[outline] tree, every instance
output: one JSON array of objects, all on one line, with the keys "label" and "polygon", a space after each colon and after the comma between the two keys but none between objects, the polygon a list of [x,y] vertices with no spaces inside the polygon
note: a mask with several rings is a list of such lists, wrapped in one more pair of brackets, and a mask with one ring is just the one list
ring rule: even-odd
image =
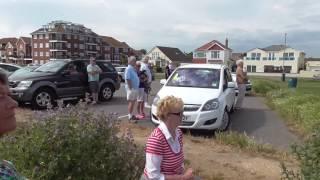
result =
[{"label": "tree", "polygon": [[147,53],[146,49],[141,49],[139,50],[143,55],[147,54]]}]

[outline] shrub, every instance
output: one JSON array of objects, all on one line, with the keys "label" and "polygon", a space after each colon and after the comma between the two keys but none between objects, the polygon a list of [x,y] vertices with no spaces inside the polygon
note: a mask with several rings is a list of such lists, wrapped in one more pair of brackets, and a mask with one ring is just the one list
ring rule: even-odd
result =
[{"label": "shrub", "polygon": [[315,131],[315,132],[311,138],[304,143],[304,145],[295,145],[292,147],[293,153],[296,156],[300,163],[300,168],[302,169],[297,171],[289,169],[285,166],[285,164],[282,164],[282,179],[287,179],[291,180],[296,179],[307,179],[314,180],[319,179],[320,175],[320,170],[319,172],[320,166],[320,133],[319,131]]},{"label": "shrub", "polygon": [[90,111],[81,103],[75,107],[61,108],[57,110],[50,110],[47,112],[37,113],[33,120],[23,127],[18,129],[14,134],[3,137],[0,142],[0,146],[1,150],[0,154],[1,158],[12,161],[23,175],[32,179],[138,179],[143,172],[144,160],[144,154],[142,148],[136,146],[134,143],[130,133],[121,135],[119,131],[119,127],[114,115],[108,115],[104,113],[99,114],[95,114]]}]

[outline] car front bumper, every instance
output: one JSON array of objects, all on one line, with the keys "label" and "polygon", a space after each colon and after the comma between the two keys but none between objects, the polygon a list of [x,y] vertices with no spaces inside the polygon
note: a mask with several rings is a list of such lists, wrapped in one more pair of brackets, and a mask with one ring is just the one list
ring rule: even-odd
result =
[{"label": "car front bumper", "polygon": [[[185,111],[183,115],[184,115],[180,128],[187,129],[199,129],[212,130],[217,129],[222,125],[223,108],[222,111],[219,107],[219,109],[210,111],[201,111],[200,109],[196,111]],[[151,110],[151,120],[154,124],[158,124],[160,123],[158,118],[156,115],[156,106],[152,105]]]},{"label": "car front bumper", "polygon": [[11,92],[10,96],[15,100],[21,102],[30,102],[32,99],[33,93],[28,89],[12,88],[10,88],[10,92]]}]

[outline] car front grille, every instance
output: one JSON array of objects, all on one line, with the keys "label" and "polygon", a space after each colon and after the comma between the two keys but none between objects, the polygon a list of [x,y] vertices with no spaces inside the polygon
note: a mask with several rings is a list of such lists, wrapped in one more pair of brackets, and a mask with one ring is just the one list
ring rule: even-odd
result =
[{"label": "car front grille", "polygon": [[194,104],[185,104],[184,107],[184,111],[186,112],[197,111],[200,107],[202,105]]}]

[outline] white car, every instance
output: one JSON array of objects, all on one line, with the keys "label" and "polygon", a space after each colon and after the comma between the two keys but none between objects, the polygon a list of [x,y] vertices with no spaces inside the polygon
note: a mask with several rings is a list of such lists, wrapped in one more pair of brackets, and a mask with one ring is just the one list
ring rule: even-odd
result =
[{"label": "white car", "polygon": [[159,91],[153,101],[151,109],[151,119],[154,124],[159,124],[159,120],[157,116],[157,105],[158,101],[166,96],[172,95],[181,98],[184,103],[184,110],[182,123],[180,128],[195,129],[218,130],[223,131],[227,130],[230,124],[230,111],[232,113],[235,102],[235,84],[232,79],[231,74],[226,66],[214,64],[190,64],[188,65],[180,66],[171,74],[167,81],[163,79],[159,82],[164,85]]},{"label": "white car", "polygon": [[124,76],[125,71],[126,67],[118,66],[120,67],[115,67],[116,71],[117,71],[121,82],[124,82],[125,81]]},{"label": "white car", "polygon": [[[246,90],[245,94],[247,95],[251,93],[252,89],[252,85],[249,79],[246,84]],[[235,91],[237,96],[239,91],[238,88],[236,81],[236,74],[234,73],[232,73],[232,78],[235,83]]]}]

